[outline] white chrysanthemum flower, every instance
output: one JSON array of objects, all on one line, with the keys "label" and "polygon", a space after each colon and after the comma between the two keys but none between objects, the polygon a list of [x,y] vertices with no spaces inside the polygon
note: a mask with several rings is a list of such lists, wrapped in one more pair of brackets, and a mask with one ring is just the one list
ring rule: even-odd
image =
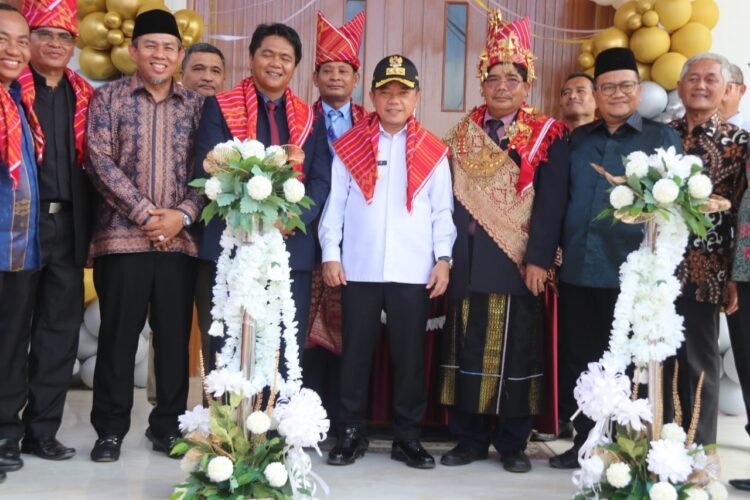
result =
[{"label": "white chrysanthemum flower", "polygon": [[626,156],[625,167],[626,176],[630,177],[634,175],[639,178],[645,177],[648,173],[649,165],[649,157],[643,151],[635,151]]},{"label": "white chrysanthemum flower", "polygon": [[593,456],[579,460],[579,463],[581,467],[580,474],[580,479],[583,486],[589,488],[599,483],[604,472],[604,463],[598,455],[593,455]]},{"label": "white chrysanthemum flower", "polygon": [[702,161],[699,157],[692,155],[686,155],[680,157],[668,165],[669,176],[677,176],[684,180],[690,176],[694,165],[702,166]]},{"label": "white chrysanthemum flower", "polygon": [[686,440],[687,436],[683,428],[679,425],[675,423],[668,423],[663,426],[661,432],[661,438],[666,440],[675,442],[684,445]]},{"label": "white chrysanthemum flower", "polygon": [[265,146],[259,141],[253,139],[249,140],[241,141],[235,138],[234,141],[234,145],[240,153],[243,159],[254,158],[261,160],[265,157]]},{"label": "white chrysanthemum flower", "polygon": [[218,196],[222,193],[221,183],[218,178],[214,177],[210,177],[206,182],[204,186],[205,193],[209,200],[216,200]]},{"label": "white chrysanthemum flower", "polygon": [[270,281],[279,281],[284,280],[288,276],[284,269],[280,266],[276,265],[268,268],[267,276]]},{"label": "white chrysanthemum flower", "polygon": [[271,424],[271,420],[269,416],[265,413],[261,411],[253,411],[247,418],[245,423],[248,430],[253,434],[257,435],[262,434],[268,431]]},{"label": "white chrysanthemum flower", "polygon": [[248,194],[252,199],[260,201],[264,200],[272,193],[273,187],[271,180],[262,175],[254,175],[247,183],[247,188]]},{"label": "white chrysanthemum flower", "polygon": [[647,456],[648,470],[658,476],[661,481],[670,481],[676,484],[686,481],[692,471],[692,458],[688,453],[683,443],[679,443],[663,439],[656,441],[651,441],[651,448]]},{"label": "white chrysanthemum flower", "polygon": [[188,410],[182,415],[178,416],[179,428],[183,434],[194,432],[199,432],[202,436],[207,436],[210,431],[210,408],[205,408],[201,405],[196,405],[192,410]]},{"label": "white chrysanthemum flower", "polygon": [[283,187],[284,195],[286,200],[291,203],[296,203],[300,201],[305,195],[305,188],[304,184],[295,178],[291,178],[284,182]]},{"label": "white chrysanthemum flower", "polygon": [[703,174],[697,174],[689,178],[688,183],[688,191],[691,197],[698,199],[708,198],[711,194],[713,190],[713,185],[709,177]]},{"label": "white chrysanthemum flower", "polygon": [[652,193],[656,202],[662,205],[668,205],[674,202],[679,193],[679,188],[673,180],[666,178],[664,178],[657,181],[654,185]]},{"label": "white chrysanthemum flower", "polygon": [[247,393],[246,387],[248,382],[239,371],[231,371],[227,369],[212,370],[206,377],[206,389],[215,397],[222,397],[225,393],[230,394],[234,393],[236,394]]},{"label": "white chrysanthemum flower", "polygon": [[719,481],[713,481],[706,486],[706,490],[709,494],[711,500],[726,500],[728,497],[728,493],[727,489],[724,484]]},{"label": "white chrysanthemum flower", "polygon": [[294,394],[288,399],[284,398],[278,401],[273,413],[273,418],[279,422],[278,433],[285,437],[286,442],[289,446],[310,447],[317,449],[319,442],[325,439],[330,425],[325,409],[322,405],[319,395],[311,389],[303,388],[298,393]]},{"label": "white chrysanthemum flower", "polygon": [[609,199],[610,203],[614,208],[618,210],[626,206],[630,205],[634,202],[635,198],[634,192],[628,187],[624,185],[619,185],[614,188],[610,193]]},{"label": "white chrysanthemum flower", "polygon": [[286,484],[288,477],[286,469],[281,462],[273,462],[268,464],[264,470],[264,475],[269,483],[269,485],[276,488],[280,488]]},{"label": "white chrysanthemum flower", "polygon": [[277,167],[285,165],[288,157],[286,152],[283,147],[276,145],[272,145],[267,148],[265,152],[267,160],[268,159],[270,160],[267,162]]},{"label": "white chrysanthemum flower", "polygon": [[704,490],[696,486],[695,486],[686,491],[687,494],[686,499],[689,500],[710,500],[709,494]]},{"label": "white chrysanthemum flower", "polygon": [[659,482],[654,484],[649,491],[649,498],[652,500],[677,500],[678,496],[676,489],[670,483],[666,482]]},{"label": "white chrysanthemum flower", "polygon": [[598,363],[588,363],[588,370],[579,375],[574,392],[574,396],[579,407],[584,414],[596,422],[609,418],[616,413],[616,409],[620,406],[623,401],[629,399],[631,390],[629,377],[612,369],[609,365]]},{"label": "white chrysanthemum flower", "polygon": [[630,468],[626,463],[618,462],[610,465],[606,471],[606,478],[608,483],[615,488],[624,488],[629,484],[632,478]]},{"label": "white chrysanthemum flower", "polygon": [[645,427],[643,422],[652,422],[652,412],[648,400],[644,399],[638,399],[634,400],[628,399],[623,399],[617,407],[614,416],[617,422],[621,425],[628,426],[634,431],[639,432]]},{"label": "white chrysanthemum flower", "polygon": [[231,460],[224,456],[216,456],[208,462],[207,470],[207,474],[210,480],[217,483],[229,479],[233,473],[233,464]]},{"label": "white chrysanthemum flower", "polygon": [[219,337],[224,337],[224,323],[220,321],[213,321],[208,331],[208,336]]}]

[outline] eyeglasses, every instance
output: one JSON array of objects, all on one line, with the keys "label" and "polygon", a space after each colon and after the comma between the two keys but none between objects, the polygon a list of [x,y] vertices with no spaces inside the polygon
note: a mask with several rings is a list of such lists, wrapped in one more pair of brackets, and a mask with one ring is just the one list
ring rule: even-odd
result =
[{"label": "eyeglasses", "polygon": [[516,78],[503,79],[492,76],[489,76],[483,83],[493,90],[503,85],[504,85],[506,89],[513,91],[521,85],[522,81]]},{"label": "eyeglasses", "polygon": [[45,43],[49,43],[55,40],[59,41],[62,44],[68,45],[72,45],[76,43],[76,39],[73,35],[68,32],[62,32],[56,33],[48,30],[42,29],[32,31],[32,34],[36,36],[41,42]]},{"label": "eyeglasses", "polygon": [[615,94],[618,88],[624,95],[631,95],[636,89],[639,86],[639,82],[635,81],[624,81],[617,83],[607,83],[597,86],[598,91],[603,95],[607,96],[611,96]]}]

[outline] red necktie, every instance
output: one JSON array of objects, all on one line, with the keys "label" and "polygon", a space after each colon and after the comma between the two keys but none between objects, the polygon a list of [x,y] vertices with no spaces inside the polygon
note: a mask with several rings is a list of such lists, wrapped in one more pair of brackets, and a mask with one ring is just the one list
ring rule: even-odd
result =
[{"label": "red necktie", "polygon": [[267,112],[269,120],[269,124],[271,139],[271,145],[280,145],[280,139],[278,125],[276,121],[275,112],[277,105],[272,101],[268,101],[266,104]]}]

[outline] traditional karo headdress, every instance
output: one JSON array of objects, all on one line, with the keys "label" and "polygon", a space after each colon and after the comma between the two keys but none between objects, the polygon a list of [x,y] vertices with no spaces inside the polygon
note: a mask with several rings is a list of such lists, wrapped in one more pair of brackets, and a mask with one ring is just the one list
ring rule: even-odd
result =
[{"label": "traditional karo headdress", "polygon": [[485,80],[491,67],[502,62],[518,63],[527,69],[529,82],[535,78],[534,60],[536,59],[531,50],[531,41],[530,18],[528,17],[509,23],[502,20],[502,15],[500,9],[493,9],[488,14],[488,25],[486,46],[480,56],[479,71],[479,77],[481,81]]},{"label": "traditional karo headdress", "polygon": [[74,36],[78,37],[77,0],[25,0],[23,4],[23,14],[32,30],[41,27],[49,27],[62,29],[68,31]]},{"label": "traditional karo headdress", "polygon": [[365,23],[365,12],[360,12],[350,21],[339,28],[333,25],[322,13],[318,11],[317,39],[315,68],[327,62],[345,62],[351,64],[357,72],[360,66],[359,54]]}]

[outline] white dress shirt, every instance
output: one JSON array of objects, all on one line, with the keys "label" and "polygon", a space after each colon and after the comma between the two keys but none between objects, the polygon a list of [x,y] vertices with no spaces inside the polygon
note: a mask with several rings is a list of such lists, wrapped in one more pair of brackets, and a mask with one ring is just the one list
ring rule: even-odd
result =
[{"label": "white dress shirt", "polygon": [[736,113],[736,114],[726,120],[727,122],[745,130],[750,132],[750,121],[746,121],[740,111]]},{"label": "white dress shirt", "polygon": [[451,175],[447,159],[442,159],[413,202],[411,214],[406,207],[407,170],[405,161],[406,127],[392,136],[381,127],[378,152],[379,174],[372,202],[368,205],[360,189],[339,157],[335,155],[332,166],[331,190],[319,223],[319,238],[321,243],[323,262],[338,261],[342,263],[346,280],[358,282],[390,282],[412,284],[426,284],[438,257],[451,256],[456,233],[452,218],[453,202]]}]

